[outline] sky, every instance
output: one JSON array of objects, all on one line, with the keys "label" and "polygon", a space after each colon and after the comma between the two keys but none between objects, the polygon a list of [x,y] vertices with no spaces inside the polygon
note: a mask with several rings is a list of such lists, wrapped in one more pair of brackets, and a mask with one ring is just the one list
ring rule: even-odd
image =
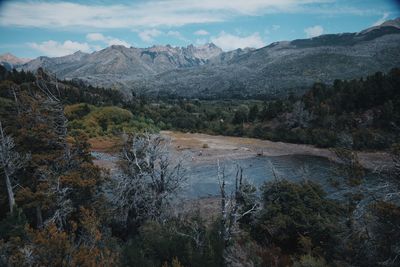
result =
[{"label": "sky", "polygon": [[51,1],[35,0],[0,0],[0,54],[9,52],[19,57],[34,58],[42,55],[51,57],[68,55],[80,50],[88,53],[97,51],[111,45],[123,45],[127,47],[147,47],[158,45],[186,46],[190,44],[199,45],[212,42],[226,51],[238,48],[252,47],[257,48],[265,46],[273,42],[314,37],[325,34],[348,32],[357,32],[390,19],[400,17],[400,1],[390,0],[145,0],[130,1],[94,0],[85,1],[77,0]]}]

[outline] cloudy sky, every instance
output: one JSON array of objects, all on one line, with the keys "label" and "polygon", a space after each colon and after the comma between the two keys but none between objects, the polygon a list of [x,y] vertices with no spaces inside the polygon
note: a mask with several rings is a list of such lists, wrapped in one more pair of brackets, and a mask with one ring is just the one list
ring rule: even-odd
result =
[{"label": "cloudy sky", "polygon": [[163,45],[186,46],[192,43],[198,46],[211,41],[225,50],[248,47],[261,47],[276,41],[314,37],[322,34],[359,31],[363,29],[400,16],[400,8],[399,1],[393,0],[149,0],[125,1],[97,0],[81,1],[77,0],[51,1],[32,0],[18,1],[0,1],[0,53],[10,52],[20,57],[34,58],[41,55],[52,56],[63,56],[77,51],[92,52],[114,44],[139,47],[147,47],[159,44]]}]

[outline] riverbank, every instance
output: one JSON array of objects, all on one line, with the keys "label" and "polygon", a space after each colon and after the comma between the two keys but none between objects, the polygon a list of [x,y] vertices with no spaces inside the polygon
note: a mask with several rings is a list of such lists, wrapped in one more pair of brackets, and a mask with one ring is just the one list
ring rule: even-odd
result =
[{"label": "riverbank", "polygon": [[[161,131],[161,134],[171,139],[172,146],[176,153],[185,153],[193,163],[205,163],[216,162],[220,159],[242,159],[257,156],[273,156],[296,155],[306,155],[323,157],[334,161],[338,161],[335,155],[330,149],[319,148],[309,145],[285,143],[281,142],[275,142],[253,138],[218,136],[196,133],[186,133],[171,131]],[[390,168],[391,164],[391,159],[389,154],[385,152],[357,152],[360,162],[364,168],[372,170]]]},{"label": "riverbank", "polygon": [[[280,142],[275,142],[252,138],[223,136],[219,136],[197,133],[186,133],[171,131],[161,131],[161,134],[171,140],[172,152],[178,157],[183,157],[194,165],[215,163],[219,160],[228,160],[226,159],[236,160],[249,158],[257,156],[275,156],[298,155],[303,155],[323,157],[333,161],[337,161],[335,154],[329,149],[315,147],[311,145],[296,144]],[[115,163],[115,157],[121,146],[120,140],[116,138],[106,139],[97,139],[91,140],[92,152],[98,152],[111,155],[110,160],[106,157],[98,158],[95,160],[95,164],[107,168],[113,168]],[[392,167],[392,162],[389,154],[385,152],[357,152],[360,162],[364,168],[371,170],[382,169],[386,169]]]}]

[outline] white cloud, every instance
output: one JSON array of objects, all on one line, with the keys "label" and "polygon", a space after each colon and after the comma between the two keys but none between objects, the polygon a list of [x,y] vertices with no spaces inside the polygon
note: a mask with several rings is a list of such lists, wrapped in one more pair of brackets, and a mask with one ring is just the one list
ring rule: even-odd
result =
[{"label": "white cloud", "polygon": [[372,24],[371,26],[378,26],[385,22],[386,21],[390,14],[388,12],[384,12],[386,13],[383,13],[382,17]]},{"label": "white cloud", "polygon": [[150,42],[154,41],[154,38],[162,34],[162,32],[156,29],[148,29],[150,30],[145,30],[138,33],[138,35],[141,39],[142,41],[146,42]]},{"label": "white cloud", "polygon": [[309,27],[305,29],[304,28],[304,33],[305,31],[307,37],[310,38],[316,37],[321,35],[325,32],[324,31],[323,27],[319,25],[314,25],[316,26]]},{"label": "white cloud", "polygon": [[131,45],[131,44],[123,40],[116,38],[109,38],[111,39],[107,39],[107,43],[109,46],[114,45],[121,45],[126,47],[130,47]]},{"label": "white cloud", "polygon": [[218,36],[214,37],[211,38],[211,42],[212,42],[226,51],[233,50],[239,48],[247,48],[245,47],[259,48],[265,46],[265,42],[261,39],[260,35],[258,32],[254,33],[251,35],[240,37],[242,36],[233,35],[222,31]]},{"label": "white cloud", "polygon": [[48,2],[35,0],[20,2],[7,0],[0,10],[0,25],[7,26],[37,27],[46,28],[74,28],[79,27],[99,29],[156,27],[161,26],[180,26],[188,24],[218,22],[225,21],[235,16],[248,15],[258,15],[281,12],[291,13],[302,12],[316,12],[320,12],[315,6],[311,6],[312,3],[331,3],[332,0],[251,0],[244,1],[240,0],[204,0],[200,1],[172,0],[139,1],[131,4],[82,4],[63,1],[54,1]]},{"label": "white cloud", "polygon": [[153,42],[156,37],[163,36],[167,36],[171,37],[184,41],[189,41],[178,31],[173,31],[171,30],[167,32],[164,32],[154,28],[152,29],[147,29],[142,31],[138,31],[138,35],[142,41],[146,42],[147,43]]},{"label": "white cloud", "polygon": [[106,39],[104,35],[100,33],[90,33],[86,35],[86,39],[89,41],[104,41]]},{"label": "white cloud", "polygon": [[104,36],[103,34],[99,33],[90,33],[86,35],[86,39],[89,41],[96,42],[101,42],[107,44],[108,46],[115,45],[122,45],[126,47],[130,47],[132,45],[127,42],[123,40],[109,36]]},{"label": "white cloud", "polygon": [[28,43],[29,46],[34,49],[41,52],[42,54],[55,57],[68,55],[78,51],[87,52],[91,52],[92,50],[88,43],[81,43],[68,40],[63,43],[57,42],[58,41],[48,40],[50,41],[45,41],[41,43]]},{"label": "white cloud", "polygon": [[97,45],[92,45],[92,47],[94,51],[98,51],[104,48],[103,46]]},{"label": "white cloud", "polygon": [[190,41],[188,40],[178,31],[169,31],[165,34],[168,36],[173,37],[180,40],[185,41]]},{"label": "white cloud", "polygon": [[196,35],[205,36],[205,35],[209,35],[209,32],[205,30],[201,29],[202,30],[199,30],[193,33]]}]

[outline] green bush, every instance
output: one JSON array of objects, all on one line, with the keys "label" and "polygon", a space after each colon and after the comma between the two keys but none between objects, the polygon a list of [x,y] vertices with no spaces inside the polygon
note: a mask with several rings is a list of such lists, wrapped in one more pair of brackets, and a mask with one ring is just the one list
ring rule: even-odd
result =
[{"label": "green bush", "polygon": [[352,148],[360,150],[365,149],[384,149],[389,148],[393,141],[390,135],[377,130],[367,129],[359,129],[354,132],[353,133],[353,140],[354,144]]},{"label": "green bush", "polygon": [[335,246],[338,244],[337,235],[340,230],[338,224],[339,216],[342,212],[341,208],[336,202],[326,199],[325,194],[320,186],[309,181],[298,183],[282,180],[280,181],[268,182],[263,185],[262,192],[264,208],[257,217],[252,232],[252,237],[263,245],[280,247],[284,252],[290,254],[303,252],[304,242],[300,242],[301,238],[309,238],[312,251],[325,253],[325,257],[332,256]]},{"label": "green bush", "polygon": [[325,148],[326,147],[334,147],[337,142],[337,136],[336,132],[327,129],[317,128],[318,129],[313,129],[311,132],[311,136],[312,144],[315,144],[316,146]]},{"label": "green bush", "polygon": [[96,109],[93,105],[89,105],[85,103],[78,103],[80,104],[69,105],[65,106],[64,111],[66,116],[68,120],[72,120],[81,119],[92,111]]},{"label": "green bush", "polygon": [[191,236],[193,235],[189,227],[181,222],[176,221],[172,221],[162,224],[153,221],[149,221],[140,228],[138,234],[130,240],[123,250],[122,259],[123,266],[161,266],[164,262],[171,263],[176,258],[181,262],[183,266],[196,266],[200,267],[207,266],[222,266],[222,255],[223,249],[222,242],[219,238],[219,234],[215,227],[206,228],[200,218],[196,217],[191,219],[200,226],[200,241],[202,245],[196,244]]},{"label": "green bush", "polygon": [[96,107],[85,104],[77,104],[65,107],[65,112],[68,119],[70,120],[68,125],[71,130],[82,130],[87,133],[89,137],[92,137],[108,135],[114,136],[122,133],[123,132],[141,132],[145,131],[154,132],[158,130],[153,120],[139,116],[135,116],[128,110],[113,106],[109,107]]}]

